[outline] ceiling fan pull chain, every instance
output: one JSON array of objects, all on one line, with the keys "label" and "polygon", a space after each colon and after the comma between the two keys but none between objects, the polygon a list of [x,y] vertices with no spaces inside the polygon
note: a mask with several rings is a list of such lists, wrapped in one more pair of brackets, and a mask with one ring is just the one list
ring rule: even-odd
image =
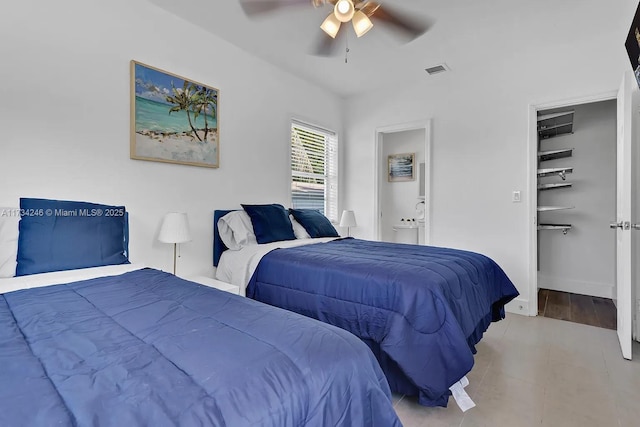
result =
[{"label": "ceiling fan pull chain", "polygon": [[345,36],[346,45],[345,56],[345,64],[349,63],[348,62],[349,47],[348,32]]}]

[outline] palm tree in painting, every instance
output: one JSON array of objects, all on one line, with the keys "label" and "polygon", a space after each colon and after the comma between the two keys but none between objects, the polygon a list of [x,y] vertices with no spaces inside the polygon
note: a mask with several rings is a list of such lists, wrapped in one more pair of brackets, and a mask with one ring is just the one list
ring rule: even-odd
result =
[{"label": "palm tree in painting", "polygon": [[172,81],[172,96],[167,96],[166,101],[174,105],[169,111],[169,115],[173,112],[182,111],[186,112],[188,121],[193,133],[199,141],[203,141],[197,133],[197,129],[193,125],[191,118],[191,111],[194,111],[197,120],[197,115],[193,108],[194,102],[197,92],[194,88],[194,84],[190,84],[185,81],[182,89],[176,89]]},{"label": "palm tree in painting", "polygon": [[190,90],[191,89],[195,91],[195,95],[192,99],[192,107],[195,119],[201,114],[203,115],[205,127],[204,130],[204,141],[207,141],[207,137],[209,130],[208,115],[216,119],[217,97],[217,93],[215,90],[202,86],[191,84]]}]

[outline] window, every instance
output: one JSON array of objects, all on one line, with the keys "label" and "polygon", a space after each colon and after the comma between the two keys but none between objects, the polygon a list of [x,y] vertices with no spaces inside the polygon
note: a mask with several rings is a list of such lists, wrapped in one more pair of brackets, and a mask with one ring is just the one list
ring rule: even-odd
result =
[{"label": "window", "polygon": [[337,170],[338,162],[337,137],[334,132],[293,120],[291,126],[291,165],[292,177],[291,181],[292,207],[299,209],[317,209],[333,222],[338,222],[338,187]]}]

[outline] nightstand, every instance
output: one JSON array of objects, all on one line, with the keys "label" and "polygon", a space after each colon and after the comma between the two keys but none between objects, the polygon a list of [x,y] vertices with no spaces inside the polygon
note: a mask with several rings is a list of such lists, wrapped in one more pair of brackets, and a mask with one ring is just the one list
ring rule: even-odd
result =
[{"label": "nightstand", "polygon": [[228,283],[217,280],[216,279],[204,276],[194,276],[186,279],[197,283],[202,285],[218,289],[227,292],[234,294],[239,295],[239,287]]}]

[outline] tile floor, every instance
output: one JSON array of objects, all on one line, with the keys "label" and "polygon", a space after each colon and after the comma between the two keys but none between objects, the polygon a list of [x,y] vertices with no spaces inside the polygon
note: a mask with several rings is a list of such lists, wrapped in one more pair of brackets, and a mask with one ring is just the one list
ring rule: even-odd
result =
[{"label": "tile floor", "polygon": [[448,408],[428,408],[419,406],[413,398],[394,395],[394,407],[405,427],[473,426],[510,427],[544,426],[563,427],[634,427],[640,425],[640,343],[634,342],[634,361],[626,361],[621,357],[616,331],[543,317],[527,317],[508,313],[505,320],[492,324],[477,348],[475,366],[468,376],[470,383],[466,390],[478,406],[463,414],[451,398]]}]

